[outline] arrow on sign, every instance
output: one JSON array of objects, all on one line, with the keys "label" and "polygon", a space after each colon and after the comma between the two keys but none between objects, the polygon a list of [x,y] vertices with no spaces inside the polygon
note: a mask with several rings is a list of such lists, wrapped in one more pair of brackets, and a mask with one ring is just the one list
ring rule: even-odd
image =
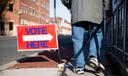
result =
[{"label": "arrow on sign", "polygon": [[23,41],[39,41],[43,40],[48,41],[46,40],[51,41],[53,38],[54,37],[50,34],[46,34],[42,35],[24,35],[23,37]]}]

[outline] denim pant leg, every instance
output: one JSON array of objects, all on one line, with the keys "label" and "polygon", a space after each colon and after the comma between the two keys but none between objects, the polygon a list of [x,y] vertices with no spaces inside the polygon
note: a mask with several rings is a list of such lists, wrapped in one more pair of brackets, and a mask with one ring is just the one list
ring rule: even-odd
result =
[{"label": "denim pant leg", "polygon": [[75,62],[75,66],[78,67],[83,67],[84,65],[85,64],[83,50],[84,52],[83,46],[84,36],[84,32],[85,32],[84,28],[76,26],[73,26],[72,29],[72,35],[73,47]]},{"label": "denim pant leg", "polygon": [[[90,40],[89,51],[89,57],[92,56],[96,57],[97,59],[97,52],[96,43],[94,42],[96,42],[94,38],[94,37]],[[99,56],[100,54],[101,43],[103,38],[103,37],[101,29],[99,29],[95,36],[97,36],[98,41],[97,39],[98,43],[99,48],[98,46],[99,49],[98,50]],[[95,27],[94,29],[96,29]]]}]

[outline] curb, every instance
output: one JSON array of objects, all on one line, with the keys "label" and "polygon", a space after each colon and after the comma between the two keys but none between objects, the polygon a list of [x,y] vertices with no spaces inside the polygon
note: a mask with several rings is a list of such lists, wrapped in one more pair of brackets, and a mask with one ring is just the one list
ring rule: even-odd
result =
[{"label": "curb", "polygon": [[10,67],[11,66],[12,66],[18,63],[17,61],[12,61],[12,62],[5,64],[1,66],[0,67],[0,71],[4,70]]},{"label": "curb", "polygon": [[10,40],[17,39],[17,36],[0,36],[0,40]]},{"label": "curb", "polygon": [[[17,61],[14,61],[10,62],[1,66],[0,67],[0,71],[1,71],[5,70],[14,65],[18,63]],[[39,53],[35,53],[30,55],[27,57],[37,56],[38,54]],[[20,59],[22,59],[21,57]]]}]

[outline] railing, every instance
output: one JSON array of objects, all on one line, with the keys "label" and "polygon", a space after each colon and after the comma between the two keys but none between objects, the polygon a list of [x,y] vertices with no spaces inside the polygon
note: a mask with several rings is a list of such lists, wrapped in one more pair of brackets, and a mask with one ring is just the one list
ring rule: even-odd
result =
[{"label": "railing", "polygon": [[111,23],[107,30],[109,30],[105,33],[107,33],[108,39],[108,47],[114,49],[114,51],[110,50],[109,52],[113,53],[125,66],[126,67],[128,68],[128,0],[112,0],[113,2],[112,1],[113,7],[113,15]]}]

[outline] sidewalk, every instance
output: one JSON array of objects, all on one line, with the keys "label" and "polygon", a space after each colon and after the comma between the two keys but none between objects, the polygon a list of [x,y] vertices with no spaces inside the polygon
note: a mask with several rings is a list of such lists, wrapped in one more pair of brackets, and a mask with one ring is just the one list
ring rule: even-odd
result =
[{"label": "sidewalk", "polygon": [[25,68],[21,69],[11,69],[5,70],[0,72],[0,76],[59,76],[59,73],[57,68],[28,68],[24,69]]},{"label": "sidewalk", "polygon": [[[78,76],[78,74],[72,72],[71,70],[67,69],[63,72],[60,72],[58,68],[25,68],[27,69],[23,68],[25,69],[21,68],[23,69],[11,69],[5,70],[0,72],[0,76]],[[89,68],[89,67],[85,67],[89,69],[87,70],[89,71],[85,72],[86,73],[79,76],[106,76],[102,73],[97,73],[92,69]]]},{"label": "sidewalk", "polygon": [[[44,52],[40,52],[37,56],[27,57],[17,60],[18,63],[10,67],[9,67],[5,70],[0,71],[0,76],[77,76],[79,75],[74,73],[69,69],[67,68],[62,72],[61,73],[57,67],[58,62],[59,63],[58,53],[55,51],[42,51]],[[72,44],[70,43],[68,44],[64,47],[62,47],[58,50],[60,51],[62,60],[64,60],[69,59],[72,55]],[[88,66],[86,66],[86,70],[85,74],[81,75],[82,76],[112,76],[110,75],[105,75],[107,74],[100,72],[102,73],[98,73],[93,70],[93,69]]]}]

